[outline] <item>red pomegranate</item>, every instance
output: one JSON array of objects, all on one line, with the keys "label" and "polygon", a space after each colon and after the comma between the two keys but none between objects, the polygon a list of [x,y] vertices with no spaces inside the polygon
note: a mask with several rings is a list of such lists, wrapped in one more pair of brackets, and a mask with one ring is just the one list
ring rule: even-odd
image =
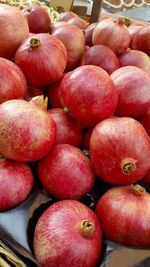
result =
[{"label": "red pomegranate", "polygon": [[72,145],[76,147],[80,147],[82,143],[82,132],[77,122],[72,119],[68,114],[66,114],[62,108],[55,108],[48,110],[48,112],[51,116],[54,121],[55,121],[56,125],[56,135],[55,144],[68,144]]},{"label": "red pomegranate", "polygon": [[114,19],[108,15],[104,14],[100,14],[99,19],[98,17],[98,22],[102,21],[106,19]]},{"label": "red pomegranate", "polygon": [[26,199],[33,187],[33,176],[29,166],[25,163],[23,162],[19,162],[6,159],[4,156],[0,155],[0,211],[4,211],[12,208],[16,206]]},{"label": "red pomegranate", "polygon": [[138,120],[142,125],[145,129],[148,135],[150,136],[150,109],[147,113],[139,118],[138,119]]},{"label": "red pomegranate", "polygon": [[145,176],[140,180],[140,184],[146,185],[150,185],[150,169],[149,169]]},{"label": "red pomegranate", "polygon": [[42,6],[34,5],[30,5],[32,6],[26,6],[26,7],[22,9],[22,14],[26,17],[28,24],[30,33],[47,33],[49,31],[51,23],[51,19],[48,13],[44,7]]},{"label": "red pomegranate", "polygon": [[117,105],[118,99],[116,89],[112,81],[109,76],[104,70],[99,67],[90,65],[85,65],[87,66],[82,66],[77,68],[63,78],[60,87],[60,97],[63,104],[66,112],[70,113],[71,116],[80,123],[87,126],[93,126],[99,122],[99,121],[109,117],[113,115]]},{"label": "red pomegranate", "polygon": [[111,19],[106,19],[98,23],[93,32],[92,41],[93,45],[99,45],[97,44],[105,45],[112,49],[117,55],[119,55],[125,51],[129,46],[130,40],[131,39],[129,31],[127,27],[123,24],[122,20],[118,19],[118,21],[115,21]]},{"label": "red pomegranate", "polygon": [[150,194],[146,192],[145,188],[141,187],[140,185],[136,184],[137,185],[126,186],[122,186],[114,187],[108,190],[100,199],[97,204],[96,209],[96,213],[99,219],[105,239],[106,239],[129,246],[144,247],[150,247],[150,225],[149,227],[150,215],[149,211],[150,203]]},{"label": "red pomegranate", "polygon": [[58,266],[65,267],[78,267],[76,266],[85,267],[95,267],[100,257],[101,253],[101,249],[102,237],[100,225],[98,219],[93,211],[83,204],[75,200],[62,200],[55,203],[48,208],[42,215],[38,221],[35,229],[34,238],[34,252],[35,256],[42,267],[51,267],[49,266],[58,267]]},{"label": "red pomegranate", "polygon": [[58,21],[56,22],[51,24],[50,27],[50,33],[51,33],[61,26],[66,25],[67,25],[67,22],[63,21]]},{"label": "red pomegranate", "polygon": [[79,63],[80,59],[84,52],[85,43],[85,39],[83,34],[81,30],[77,27],[73,25],[67,24],[68,25],[64,25],[56,29],[52,34],[54,36],[58,38],[64,45],[67,51],[67,63],[66,68],[67,70],[71,70],[77,67]]},{"label": "red pomegranate", "polygon": [[88,23],[83,19],[79,17],[75,17],[70,19],[66,22],[72,25],[74,25],[81,29],[86,29],[88,27]]},{"label": "red pomegranate", "polygon": [[150,76],[146,72],[139,68],[134,66],[126,66],[121,68],[120,68],[113,72],[110,76],[116,87],[116,88],[118,95],[118,105],[116,110],[116,114],[120,116],[135,117],[135,118],[144,115],[150,108]]},{"label": "red pomegranate", "polygon": [[0,53],[0,57],[1,57],[9,59],[13,58],[15,55],[15,53],[18,48],[22,43],[29,35],[29,31],[28,24],[25,18],[21,12],[15,7],[8,5],[4,4],[0,4]]},{"label": "red pomegranate", "polygon": [[142,27],[134,36],[132,42],[132,47],[133,49],[142,51],[146,53],[150,56],[150,37],[149,39],[150,33],[150,26],[144,26],[146,27]]},{"label": "red pomegranate", "polygon": [[25,77],[21,69],[14,63],[4,58],[0,57],[0,99],[0,103],[2,103],[10,99],[16,99],[23,98],[26,92],[27,86],[26,78]]},{"label": "red pomegranate", "polygon": [[54,122],[48,113],[44,111],[45,107],[45,103],[40,100],[44,98],[40,95],[39,100],[35,99],[35,105],[33,98],[31,103],[24,100],[10,100],[5,102],[0,105],[0,152],[6,157],[13,160],[20,161],[36,161],[46,156],[49,151],[54,143],[56,134],[56,126]]},{"label": "red pomegranate", "polygon": [[39,178],[46,191],[58,199],[80,199],[83,195],[91,190],[94,184],[95,178],[94,172],[90,161],[88,157],[84,155],[81,150],[71,145],[67,144],[58,144],[53,146],[53,147],[46,157],[41,160],[38,165],[38,172]]},{"label": "red pomegranate", "polygon": [[71,11],[67,11],[62,13],[61,13],[59,17],[58,21],[67,21],[72,18],[77,17],[79,16],[75,13]]},{"label": "red pomegranate", "polygon": [[62,76],[60,80],[59,80],[55,83],[52,84],[47,87],[47,93],[49,101],[50,106],[51,108],[55,108],[59,107],[62,108],[62,106],[59,95],[59,89],[61,82],[63,78],[68,72],[65,72]]},{"label": "red pomegranate", "polygon": [[121,67],[128,66],[134,66],[138,67],[142,69],[150,75],[150,60],[149,56],[145,53],[141,51],[137,50],[131,50],[129,47],[119,58],[120,65]]},{"label": "red pomegranate", "polygon": [[89,150],[90,148],[90,140],[93,129],[93,127],[88,127],[85,131],[83,137],[83,147],[85,150]]},{"label": "red pomegranate", "polygon": [[46,33],[42,33],[40,34],[35,34],[25,40],[21,45],[17,51],[15,55],[15,62],[23,71],[27,79],[30,86],[37,87],[47,86],[48,85],[55,82],[60,79],[65,69],[67,61],[67,53],[65,48],[62,42],[61,42],[55,37]]},{"label": "red pomegranate", "polygon": [[131,38],[130,45],[128,45],[132,48],[133,48],[132,44],[134,36],[139,30],[146,26],[145,24],[141,23],[133,23],[128,27],[130,34]]},{"label": "red pomegranate", "polygon": [[38,88],[29,86],[28,85],[26,93],[24,97],[25,100],[29,100],[34,97],[36,96],[43,95],[44,97],[44,95],[43,91]]},{"label": "red pomegranate", "polygon": [[90,141],[90,154],[92,163],[96,173],[101,178],[110,184],[123,185],[131,184],[136,182],[143,178],[146,173],[150,167],[150,140],[145,130],[141,124],[137,121],[131,118],[125,117],[112,117],[101,122],[97,124],[92,133]]},{"label": "red pomegranate", "polygon": [[93,31],[98,23],[99,22],[97,22],[90,24],[85,30],[85,44],[89,46],[92,46],[92,39]]},{"label": "red pomegranate", "polygon": [[102,68],[103,69],[109,73],[107,74],[110,74],[121,66],[120,65],[118,58],[114,52],[109,47],[102,45],[95,45],[91,47],[84,53],[84,54],[80,63],[80,65],[95,65]]}]

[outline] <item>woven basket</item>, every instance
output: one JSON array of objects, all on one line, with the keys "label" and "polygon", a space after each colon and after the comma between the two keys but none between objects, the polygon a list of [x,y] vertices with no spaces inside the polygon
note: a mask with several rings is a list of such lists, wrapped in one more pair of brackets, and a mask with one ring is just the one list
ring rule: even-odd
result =
[{"label": "woven basket", "polygon": [[65,10],[63,11],[68,11],[72,9],[73,4],[74,0],[50,0],[50,5],[53,6],[57,7],[61,7]]}]

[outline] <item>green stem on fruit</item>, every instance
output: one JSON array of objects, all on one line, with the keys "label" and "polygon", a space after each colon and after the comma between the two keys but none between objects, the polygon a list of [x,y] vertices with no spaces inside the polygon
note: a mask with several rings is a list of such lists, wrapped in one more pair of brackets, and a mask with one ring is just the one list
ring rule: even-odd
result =
[{"label": "green stem on fruit", "polygon": [[132,189],[134,193],[140,196],[144,196],[146,192],[146,189],[143,187],[137,184],[132,184],[130,185],[131,189],[131,191]]},{"label": "green stem on fruit", "polygon": [[127,158],[128,159],[124,159],[121,163],[121,168],[124,174],[130,175],[132,173],[136,170],[136,165],[134,160]]},{"label": "green stem on fruit", "polygon": [[94,224],[93,223],[88,221],[89,220],[83,220],[80,225],[80,231],[83,236],[87,238],[89,238],[93,236],[94,230]]},{"label": "green stem on fruit", "polygon": [[31,38],[30,43],[30,49],[32,49],[37,48],[41,46],[41,43],[39,39],[35,38]]},{"label": "green stem on fruit", "polygon": [[64,108],[64,113],[70,114],[68,113],[70,113],[70,109],[66,106]]}]

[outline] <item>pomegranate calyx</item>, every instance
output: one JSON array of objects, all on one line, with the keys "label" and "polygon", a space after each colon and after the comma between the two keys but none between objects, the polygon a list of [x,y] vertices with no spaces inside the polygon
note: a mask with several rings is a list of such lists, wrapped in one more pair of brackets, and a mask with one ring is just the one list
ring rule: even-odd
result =
[{"label": "pomegranate calyx", "polygon": [[31,38],[30,43],[30,49],[37,48],[42,45],[41,44],[41,43],[39,39],[35,38]]},{"label": "pomegranate calyx", "polygon": [[64,108],[64,113],[70,114],[68,113],[70,113],[70,109],[66,106]]},{"label": "pomegranate calyx", "polygon": [[141,196],[145,195],[146,191],[147,190],[143,187],[137,184],[132,184],[130,185],[131,189],[132,190],[134,191],[131,191],[137,194],[137,195]]},{"label": "pomegranate calyx", "polygon": [[42,95],[38,96],[36,96],[32,98],[30,99],[32,100],[29,100],[30,103],[35,105],[39,108],[44,111],[47,111],[48,101],[48,97],[45,97],[45,100],[43,95]]},{"label": "pomegranate calyx", "polygon": [[123,17],[119,17],[118,20],[118,24],[125,25],[127,27],[128,27],[132,24],[131,20]]},{"label": "pomegranate calyx", "polygon": [[93,236],[94,230],[94,224],[93,223],[88,221],[89,220],[84,220],[81,222],[80,229],[81,233],[84,237],[89,238]]},{"label": "pomegranate calyx", "polygon": [[135,171],[136,169],[136,165],[134,161],[130,159],[126,159],[121,162],[121,166],[123,173],[129,175]]},{"label": "pomegranate calyx", "polygon": [[85,149],[82,150],[82,151],[85,156],[90,156],[90,151]]}]

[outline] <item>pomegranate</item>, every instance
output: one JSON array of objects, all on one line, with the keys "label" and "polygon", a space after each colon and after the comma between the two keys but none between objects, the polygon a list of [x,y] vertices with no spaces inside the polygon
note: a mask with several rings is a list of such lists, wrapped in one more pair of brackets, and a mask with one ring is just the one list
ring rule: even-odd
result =
[{"label": "pomegranate", "polygon": [[51,23],[50,29],[50,33],[51,33],[61,26],[66,25],[67,25],[67,22],[63,21],[60,21],[56,22],[52,24]]},{"label": "pomegranate", "polygon": [[23,71],[27,79],[30,86],[36,87],[40,87],[48,85],[55,82],[60,79],[63,73],[66,66],[67,60],[67,53],[65,48],[63,44],[55,37],[46,33],[42,33],[40,34],[35,34],[25,40],[21,45],[17,51],[15,55],[15,62]]},{"label": "pomegranate", "polygon": [[22,162],[18,162],[6,159],[4,156],[0,155],[0,211],[4,211],[12,208],[16,206],[26,199],[33,187],[33,176],[29,166],[26,163]]},{"label": "pomegranate", "polygon": [[59,80],[55,83],[52,84],[47,87],[47,93],[49,101],[51,108],[55,108],[59,107],[62,108],[62,105],[60,101],[59,93],[59,89],[61,82],[63,78],[67,73],[67,72],[63,74],[60,80]]},{"label": "pomegranate", "polygon": [[99,121],[109,117],[113,115],[116,108],[118,102],[118,98],[115,86],[109,76],[104,70],[99,67],[90,65],[85,65],[87,66],[82,66],[77,68],[63,78],[60,87],[60,97],[66,112],[70,113],[71,116],[80,123],[87,126],[93,126],[99,122]]},{"label": "pomegranate", "polygon": [[150,136],[150,109],[147,113],[139,118],[138,119],[138,120],[142,125],[145,129],[148,135]]},{"label": "pomegranate", "polygon": [[114,71],[120,67],[120,66],[118,58],[114,52],[109,47],[102,45],[95,45],[91,47],[84,53],[84,54],[80,63],[82,65],[95,65],[102,68],[110,74]]},{"label": "pomegranate", "polygon": [[93,45],[99,45],[97,44],[105,45],[112,49],[117,55],[119,55],[125,51],[129,46],[130,40],[131,39],[130,34],[128,29],[123,23],[121,19],[118,19],[118,21],[115,21],[111,19],[106,19],[98,23],[93,32],[92,41]]},{"label": "pomegranate", "polygon": [[58,267],[58,266],[65,267],[78,267],[76,266],[85,267],[95,267],[100,257],[101,253],[101,247],[102,239],[101,228],[98,220],[96,215],[93,211],[83,204],[76,200],[62,200],[55,203],[48,208],[41,216],[38,221],[35,229],[34,238],[34,252],[35,256],[42,267],[51,267],[49,266]]},{"label": "pomegranate", "polygon": [[77,17],[79,16],[75,13],[71,11],[67,11],[62,13],[61,13],[59,17],[58,21],[67,21],[72,18]]},{"label": "pomegranate", "polygon": [[10,99],[14,99],[23,98],[25,94],[27,88],[27,84],[26,79],[21,69],[14,63],[4,58],[0,57],[0,99],[0,103],[2,103]]},{"label": "pomegranate", "polygon": [[90,24],[85,30],[85,44],[89,46],[92,46],[92,39],[93,31],[98,23],[99,22],[97,22]]},{"label": "pomegranate", "polygon": [[146,185],[150,185],[150,169],[149,169],[145,176],[140,180],[140,183]]},{"label": "pomegranate", "polygon": [[134,66],[138,67],[142,69],[150,75],[150,60],[149,56],[145,53],[141,51],[135,50],[131,50],[129,47],[119,58],[121,68],[122,67],[127,66],[131,65],[129,66]]},{"label": "pomegranate", "polygon": [[9,59],[13,58],[17,49],[22,43],[29,35],[29,31],[28,24],[25,18],[21,12],[15,7],[8,5],[4,4],[0,4],[0,26],[1,24],[0,31],[0,57],[3,57]]},{"label": "pomegranate", "polygon": [[73,25],[71,25],[67,24],[69,25],[64,25],[56,29],[52,34],[54,36],[58,38],[64,45],[67,51],[67,63],[66,68],[67,70],[71,70],[77,67],[82,56],[84,52],[85,43],[85,39],[83,34],[81,30],[77,27]]},{"label": "pomegranate", "polygon": [[140,185],[136,184],[137,185],[126,186],[114,187],[108,190],[99,200],[96,207],[96,213],[99,219],[105,239],[111,240],[115,242],[121,243],[125,245],[131,246],[142,247],[150,247],[150,232],[149,225],[150,215],[149,211],[150,201],[150,194],[146,192],[145,188],[141,187]]},{"label": "pomegranate", "polygon": [[26,6],[26,7],[22,9],[22,14],[26,17],[28,24],[30,33],[47,33],[49,31],[51,23],[51,20],[49,15],[45,8],[42,6],[34,5],[30,5],[32,6]]},{"label": "pomegranate", "polygon": [[28,85],[26,93],[24,97],[25,100],[29,100],[34,97],[36,96],[43,95],[44,97],[44,95],[43,91],[38,88],[29,86]]},{"label": "pomegranate", "polygon": [[71,145],[67,144],[58,144],[54,145],[46,157],[41,160],[38,165],[38,172],[39,178],[46,191],[58,199],[80,199],[83,195],[91,190],[94,184],[95,178],[94,172],[89,158],[85,156],[81,150]]},{"label": "pomegranate", "polygon": [[86,29],[88,27],[88,23],[83,19],[79,17],[75,17],[70,19],[66,22],[68,23],[76,26],[81,29]]},{"label": "pomegranate", "polygon": [[146,27],[142,27],[134,36],[132,42],[132,47],[133,49],[142,51],[146,53],[150,56],[150,37],[149,39],[150,33],[150,26],[144,26]]},{"label": "pomegranate", "polygon": [[128,45],[132,48],[133,48],[132,45],[133,39],[135,34],[141,29],[146,26],[145,24],[141,23],[133,23],[128,27],[130,34],[131,38],[130,45]]},{"label": "pomegranate", "polygon": [[45,102],[42,102],[43,96],[38,96],[39,99],[35,98],[35,105],[33,98],[31,102],[28,102],[24,100],[10,100],[5,102],[0,105],[0,152],[6,157],[13,160],[20,161],[35,161],[40,159],[47,155],[49,151],[54,143],[56,134],[56,127],[54,122],[48,113],[44,111],[46,99],[45,98]]},{"label": "pomegranate", "polygon": [[78,147],[80,147],[82,143],[82,132],[77,123],[77,122],[72,119],[68,114],[64,113],[64,110],[61,108],[54,108],[49,110],[48,111],[48,112],[51,116],[54,121],[55,121],[56,125],[56,135],[55,144],[69,144]]},{"label": "pomegranate", "polygon": [[118,105],[116,110],[116,114],[120,116],[137,117],[144,115],[150,108],[150,77],[146,72],[139,68],[134,66],[127,66],[120,68],[113,72],[110,76],[114,83],[116,87],[118,94]]},{"label": "pomegranate", "polygon": [[150,167],[150,140],[145,130],[141,124],[137,121],[131,118],[125,117],[112,117],[101,122],[97,124],[92,133],[90,140],[90,154],[92,163],[96,173],[101,178],[110,184],[123,185],[134,183],[142,179]]},{"label": "pomegranate", "polygon": [[89,150],[90,148],[90,140],[93,129],[93,127],[88,127],[85,131],[83,137],[83,147],[85,150]]},{"label": "pomegranate", "polygon": [[98,18],[98,22],[102,21],[106,19],[114,19],[108,15],[104,14],[100,14],[100,16]]}]

